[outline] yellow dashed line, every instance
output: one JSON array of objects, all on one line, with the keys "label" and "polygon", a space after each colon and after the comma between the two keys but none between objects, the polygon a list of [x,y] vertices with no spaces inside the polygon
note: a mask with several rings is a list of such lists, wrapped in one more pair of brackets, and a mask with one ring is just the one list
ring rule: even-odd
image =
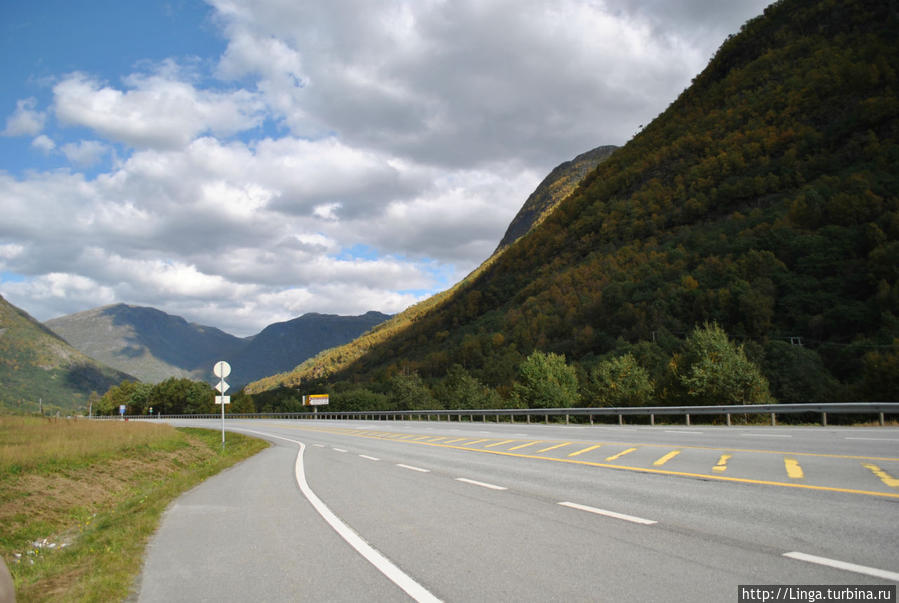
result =
[{"label": "yellow dashed line", "polygon": [[665,455],[653,462],[653,466],[659,466],[663,465],[673,458],[681,453],[681,450],[674,450]]},{"label": "yellow dashed line", "polygon": [[537,451],[538,453],[542,453],[545,452],[566,446],[571,444],[571,442],[566,442],[562,443],[550,446]]},{"label": "yellow dashed line", "polygon": [[510,448],[509,451],[517,450],[522,449],[526,447],[541,443],[544,441],[534,441],[523,444]]},{"label": "yellow dashed line", "polygon": [[722,454],[716,464],[713,468],[713,471],[720,472],[724,472],[727,468],[727,464],[728,460],[733,456],[729,454]]},{"label": "yellow dashed line", "polygon": [[785,469],[788,475],[791,479],[800,479],[804,478],[804,472],[799,464],[796,459],[788,457],[784,458]]},{"label": "yellow dashed line", "polygon": [[637,449],[635,446],[634,448],[630,448],[611,456],[606,458],[606,461],[611,461],[616,460],[621,457],[632,452],[636,451]]},{"label": "yellow dashed line", "polygon": [[893,477],[888,473],[877,466],[872,464],[864,464],[862,465],[883,481],[882,482],[889,487],[894,488],[899,488],[899,479]]},{"label": "yellow dashed line", "polygon": [[518,441],[514,439],[509,439],[511,440],[506,440],[487,445],[486,444],[485,448],[490,448]]},{"label": "yellow dashed line", "polygon": [[596,449],[601,447],[601,444],[596,444],[583,449],[572,453],[567,456],[572,457],[578,456],[582,454]]}]

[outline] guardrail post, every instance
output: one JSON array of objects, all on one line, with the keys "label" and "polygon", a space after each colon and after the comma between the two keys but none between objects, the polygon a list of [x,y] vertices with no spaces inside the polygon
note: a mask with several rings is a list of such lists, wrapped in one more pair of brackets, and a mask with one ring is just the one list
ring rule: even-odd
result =
[{"label": "guardrail post", "polygon": [[685,414],[686,418],[686,425],[689,426],[691,425],[690,416],[689,412]]},{"label": "guardrail post", "polygon": [[827,426],[827,414],[826,412],[822,412],[822,426]]},{"label": "guardrail post", "polygon": [[774,426],[776,425],[776,420],[775,413],[772,412],[771,415],[771,425]]},{"label": "guardrail post", "polygon": [[726,413],[726,424],[727,426],[731,426],[731,417],[730,413]]},{"label": "guardrail post", "polygon": [[654,426],[655,425],[654,414],[652,413],[650,413],[650,421],[652,426]]},{"label": "guardrail post", "polygon": [[510,414],[510,423],[513,423],[514,425],[515,421],[514,414]]},{"label": "guardrail post", "polygon": [[569,414],[566,413],[565,416],[565,422],[567,426],[569,423]]},{"label": "guardrail post", "polygon": [[621,414],[618,415],[619,421],[619,425],[624,425],[623,415]]},{"label": "guardrail post", "polygon": [[879,420],[880,426],[884,426],[885,424],[885,419],[884,414],[885,413],[881,412],[879,414]]},{"label": "guardrail post", "polygon": [[545,419],[545,424],[548,424],[549,422],[549,417],[548,413],[544,415]]},{"label": "guardrail post", "polygon": [[530,424],[530,414],[526,414],[526,423],[529,424]]},{"label": "guardrail post", "polygon": [[591,414],[589,414],[589,421],[592,426],[594,423],[594,416]]}]

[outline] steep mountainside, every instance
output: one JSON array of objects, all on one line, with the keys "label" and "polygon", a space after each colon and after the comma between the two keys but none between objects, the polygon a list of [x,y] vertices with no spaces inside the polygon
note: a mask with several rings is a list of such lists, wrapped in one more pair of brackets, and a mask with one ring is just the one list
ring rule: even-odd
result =
[{"label": "steep mountainside", "polygon": [[490,258],[464,279],[451,288],[409,308],[361,336],[342,345],[326,349],[313,358],[306,361],[294,371],[270,375],[248,386],[247,392],[258,392],[284,385],[296,385],[302,379],[325,377],[349,365],[373,348],[390,339],[436,309],[445,302],[454,298],[457,291],[466,286],[491,265],[507,246],[528,232],[545,219],[555,208],[597,164],[606,159],[617,147],[609,145],[598,147],[561,164],[552,170],[528,198],[508,228],[502,241]]},{"label": "steep mountainside", "polygon": [[101,394],[112,385],[133,377],[105,366],[84,355],[26,313],[0,297],[0,404],[0,408],[16,412],[32,412],[38,410],[41,400],[46,411],[86,409],[88,397],[93,390]]},{"label": "steep mountainside", "polygon": [[295,368],[300,363],[325,349],[345,344],[387,320],[391,316],[372,311],[358,316],[344,316],[309,313],[289,321],[269,325],[253,338],[246,346],[227,358],[232,367],[232,374],[228,381],[236,386],[268,376]]},{"label": "steep mountainside", "polygon": [[[666,370],[667,359],[694,325],[717,321],[765,370],[774,394],[782,400],[851,395],[869,399],[896,399],[899,389],[899,45],[897,3],[856,0],[782,0],[726,40],[708,66],[662,115],[595,169],[546,220],[431,309],[331,377],[331,381],[377,382],[399,371],[418,371],[426,380],[439,378],[456,363],[486,384],[507,391],[523,356],[535,349],[562,353],[586,370],[602,356],[632,351],[653,374]],[[318,362],[281,380],[293,384],[329,374],[337,365]],[[789,382],[810,375],[821,384],[837,378],[842,388],[790,391]]]},{"label": "steep mountainside", "polygon": [[608,158],[618,147],[611,145],[598,147],[579,155],[572,160],[565,162],[554,168],[529,197],[513,219],[499,244],[495,253],[504,249],[529,232],[543,221],[561,201],[569,196],[588,173],[592,171],[602,161]]},{"label": "steep mountainside", "polygon": [[189,377],[196,374],[204,378],[215,361],[230,356],[246,344],[246,340],[238,338],[215,328],[189,323],[182,318],[151,308],[117,304],[53,319],[46,322],[46,326],[84,353],[111,366],[134,375],[144,382],[155,383],[170,377]]}]

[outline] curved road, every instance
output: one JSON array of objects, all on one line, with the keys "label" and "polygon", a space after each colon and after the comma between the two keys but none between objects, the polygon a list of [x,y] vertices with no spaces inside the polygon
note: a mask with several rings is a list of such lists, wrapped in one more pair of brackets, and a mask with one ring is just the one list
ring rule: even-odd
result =
[{"label": "curved road", "polygon": [[[899,428],[869,428],[557,426],[485,423],[285,421],[227,421],[226,428],[267,438],[275,445],[186,493],[169,508],[148,550],[138,594],[139,601],[387,601],[420,600],[611,601],[626,600],[703,601],[737,600],[737,585],[784,584],[896,584],[899,577]],[[176,422],[217,429],[217,421]]]}]

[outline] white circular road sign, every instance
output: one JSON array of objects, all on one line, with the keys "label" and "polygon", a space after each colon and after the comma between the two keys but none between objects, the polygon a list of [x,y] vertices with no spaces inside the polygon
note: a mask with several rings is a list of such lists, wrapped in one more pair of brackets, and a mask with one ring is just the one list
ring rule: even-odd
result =
[{"label": "white circular road sign", "polygon": [[215,376],[223,379],[230,375],[231,369],[230,365],[225,361],[219,361],[214,365],[213,372]]}]

